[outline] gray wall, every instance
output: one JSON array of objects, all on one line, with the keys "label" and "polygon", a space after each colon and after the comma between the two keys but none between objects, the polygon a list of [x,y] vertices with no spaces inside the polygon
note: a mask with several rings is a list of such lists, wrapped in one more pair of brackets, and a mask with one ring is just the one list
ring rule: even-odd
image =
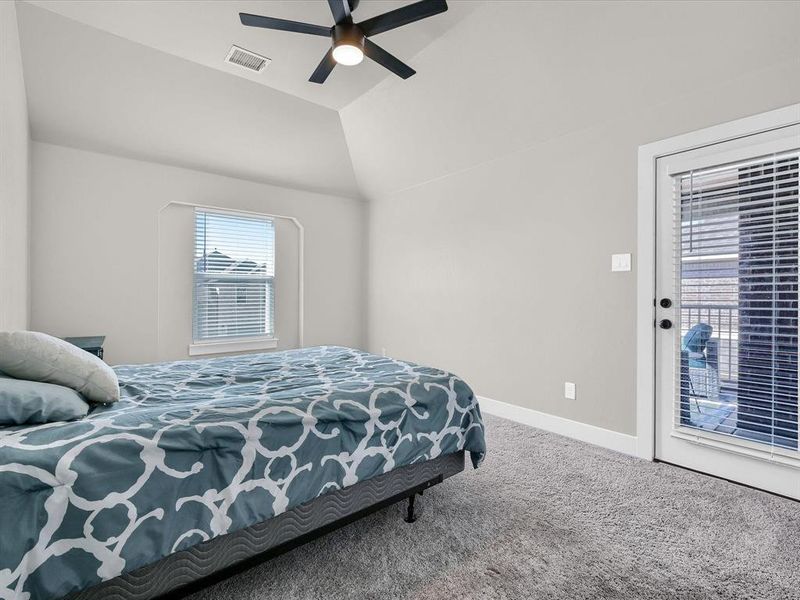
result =
[{"label": "gray wall", "polygon": [[[341,344],[359,347],[364,344],[363,241],[365,236],[364,203],[352,199],[278,187],[191,170],[43,143],[33,142],[32,253],[32,328],[60,336],[107,334],[106,359],[115,364],[186,358],[191,336],[193,209],[167,204],[183,202],[294,216],[305,226],[306,345]],[[276,233],[276,306],[279,349],[297,346],[297,236],[295,228],[279,221]]]},{"label": "gray wall", "polygon": [[[306,227],[306,345],[332,343],[360,346],[364,343],[365,209],[360,200],[338,113],[258,83],[224,73],[83,24],[28,3],[19,4],[20,34],[33,141],[33,178],[31,266],[31,327],[58,335],[107,334],[106,358],[113,363],[184,359],[191,339],[193,209],[167,204],[178,201],[294,216]],[[297,230],[287,221],[277,221],[276,326],[280,349],[298,346]]]},{"label": "gray wall", "polygon": [[27,328],[29,313],[28,249],[29,163],[29,127],[15,6],[14,2],[0,2],[0,330]]},{"label": "gray wall", "polygon": [[[405,82],[389,79],[341,111],[359,185],[369,200],[368,346],[371,350],[451,369],[464,376],[480,395],[625,433],[635,433],[635,274],[610,272],[610,254],[635,251],[637,146],[648,142],[800,101],[800,3],[555,3],[490,2],[413,59],[418,74]],[[563,382],[577,383],[577,400],[563,400]]]}]

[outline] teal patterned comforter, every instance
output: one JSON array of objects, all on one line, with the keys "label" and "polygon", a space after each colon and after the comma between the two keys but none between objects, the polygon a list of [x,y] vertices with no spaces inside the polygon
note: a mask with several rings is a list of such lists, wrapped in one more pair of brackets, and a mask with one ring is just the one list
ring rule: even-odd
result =
[{"label": "teal patterned comforter", "polygon": [[301,350],[203,360],[116,367],[124,398],[114,406],[98,408],[80,421],[0,429],[0,599],[50,600],[125,573],[200,542],[262,521],[318,496],[405,465],[466,449],[477,467],[486,451],[479,407],[470,387],[451,373],[341,347],[320,347]]}]

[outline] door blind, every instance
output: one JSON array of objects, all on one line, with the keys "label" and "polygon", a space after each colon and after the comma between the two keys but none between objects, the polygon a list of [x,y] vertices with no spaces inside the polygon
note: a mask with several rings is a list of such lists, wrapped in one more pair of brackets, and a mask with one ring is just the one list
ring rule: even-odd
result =
[{"label": "door blind", "polygon": [[270,218],[196,209],[195,217],[193,337],[195,341],[258,336],[274,337],[274,308],[275,234],[274,223]]},{"label": "door blind", "polygon": [[672,176],[676,211],[676,283],[679,301],[680,335],[677,348],[675,426],[714,433],[779,452],[797,453],[798,442],[798,150]]}]

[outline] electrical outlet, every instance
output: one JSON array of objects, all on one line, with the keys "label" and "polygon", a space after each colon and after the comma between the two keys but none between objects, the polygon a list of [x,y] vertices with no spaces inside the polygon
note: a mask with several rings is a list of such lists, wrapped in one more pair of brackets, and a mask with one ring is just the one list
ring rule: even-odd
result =
[{"label": "electrical outlet", "polygon": [[564,387],[564,395],[566,399],[575,400],[576,398],[576,387],[575,383],[569,382],[565,382]]}]

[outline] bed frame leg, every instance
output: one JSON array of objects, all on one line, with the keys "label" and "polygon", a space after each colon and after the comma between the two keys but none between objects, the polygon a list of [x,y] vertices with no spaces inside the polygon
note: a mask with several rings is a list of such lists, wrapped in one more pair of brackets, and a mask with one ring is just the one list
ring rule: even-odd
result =
[{"label": "bed frame leg", "polygon": [[404,517],[405,522],[410,523],[414,523],[417,518],[414,511],[415,505],[415,501],[416,493],[411,494],[408,499],[407,514],[405,518]]}]

